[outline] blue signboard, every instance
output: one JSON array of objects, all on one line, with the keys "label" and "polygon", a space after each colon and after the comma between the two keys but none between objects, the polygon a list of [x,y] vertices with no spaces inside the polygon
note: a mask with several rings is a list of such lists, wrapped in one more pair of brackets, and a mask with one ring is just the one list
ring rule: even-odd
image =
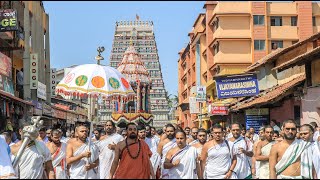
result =
[{"label": "blue signboard", "polygon": [[232,76],[216,77],[216,84],[217,94],[219,99],[225,98],[238,97],[249,96],[253,96],[259,94],[259,91],[257,78],[256,74],[251,74],[249,75],[242,75]]},{"label": "blue signboard", "polygon": [[246,129],[250,129],[248,128],[252,127],[255,129],[255,133],[258,133],[260,127],[261,127],[264,125],[269,124],[270,121],[269,110],[268,108],[261,108],[257,109],[250,109],[245,111],[246,127]]}]

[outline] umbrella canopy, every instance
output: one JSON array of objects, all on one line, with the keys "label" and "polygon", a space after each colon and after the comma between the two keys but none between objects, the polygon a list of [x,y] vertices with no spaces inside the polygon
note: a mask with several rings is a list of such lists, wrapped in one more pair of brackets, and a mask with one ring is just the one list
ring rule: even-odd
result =
[{"label": "umbrella canopy", "polygon": [[80,65],[72,69],[60,82],[56,87],[56,93],[60,95],[64,96],[64,98],[68,97],[82,97],[91,96],[96,97],[101,96],[106,98],[110,96],[116,95],[125,96],[136,96],[131,86],[122,74],[116,69],[108,66],[104,66],[95,64],[83,64],[85,65]]}]

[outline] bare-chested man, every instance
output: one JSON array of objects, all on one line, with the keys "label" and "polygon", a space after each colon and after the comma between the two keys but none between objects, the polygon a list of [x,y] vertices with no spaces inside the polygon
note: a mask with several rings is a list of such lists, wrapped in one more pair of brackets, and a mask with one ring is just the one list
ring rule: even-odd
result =
[{"label": "bare-chested man", "polygon": [[161,175],[162,179],[167,179],[168,177],[168,170],[166,169],[164,169],[163,164],[164,164],[166,155],[169,150],[176,146],[175,133],[175,127],[171,124],[167,124],[165,133],[166,135],[166,139],[163,140],[159,143],[157,151],[160,156],[162,157],[161,160]]},{"label": "bare-chested man", "polygon": [[314,168],[312,164],[312,143],[304,141],[300,139],[296,139],[297,127],[296,122],[292,120],[287,120],[283,122],[283,127],[284,137],[283,141],[277,143],[272,146],[270,155],[269,159],[270,177],[272,179],[289,179],[287,178],[294,179],[303,179],[301,178],[313,179],[313,177],[316,177]]},{"label": "bare-chested man", "polygon": [[272,145],[276,142],[273,139],[273,128],[270,126],[265,126],[264,130],[265,140],[258,142],[257,147],[257,152],[255,157],[257,162],[258,160],[260,163],[259,175],[259,179],[269,179],[269,157]]},{"label": "bare-chested man", "polygon": [[253,178],[258,177],[259,177],[260,162],[258,161],[256,161],[255,156],[257,153],[257,145],[259,142],[264,140],[265,139],[264,132],[264,127],[260,127],[259,130],[259,140],[253,144],[253,150],[254,156],[252,158],[252,172]]},{"label": "bare-chested man", "polygon": [[198,142],[197,137],[198,132],[198,128],[197,127],[193,127],[192,129],[191,127],[191,137],[187,139],[187,144],[192,145]]},{"label": "bare-chested man", "polygon": [[51,142],[48,142],[46,145],[50,151],[52,158],[52,163],[54,170],[56,174],[56,179],[67,179],[67,175],[66,159],[66,143],[60,141],[61,135],[61,133],[57,130],[55,129],[51,131],[51,135],[50,136]]},{"label": "bare-chested man", "polygon": [[207,141],[207,131],[205,129],[201,128],[198,131],[197,138],[198,142],[193,144],[192,146],[196,148],[197,150],[198,155],[198,159],[200,160],[202,148],[203,146]]},{"label": "bare-chested man", "polygon": [[72,141],[70,140],[67,146],[67,153],[66,160],[68,165],[70,165],[70,179],[73,179],[77,178],[81,179],[86,178],[91,179],[95,179],[99,177],[98,174],[97,170],[95,169],[99,164],[99,153],[98,148],[93,142],[90,146],[90,152],[89,149],[87,139],[88,133],[88,129],[87,127],[83,125],[79,125],[76,130],[77,130],[77,135],[78,135],[77,139]]}]

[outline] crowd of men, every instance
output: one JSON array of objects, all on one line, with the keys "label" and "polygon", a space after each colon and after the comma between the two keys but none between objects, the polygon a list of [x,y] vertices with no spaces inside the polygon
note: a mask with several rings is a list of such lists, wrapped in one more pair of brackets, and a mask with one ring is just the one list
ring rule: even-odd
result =
[{"label": "crowd of men", "polygon": [[129,178],[138,179],[318,179],[320,175],[320,129],[315,122],[297,127],[296,121],[290,120],[284,121],[281,127],[277,126],[274,120],[268,125],[261,126],[257,135],[254,128],[245,129],[244,125],[234,122],[225,130],[220,124],[215,124],[208,130],[196,127],[183,129],[175,124],[168,124],[161,130],[156,131],[154,127],[147,125],[128,123],[125,130],[117,129],[114,123],[110,120],[105,123],[103,134],[99,129],[94,130],[93,137],[89,136],[89,128],[83,124],[79,124],[72,133],[67,133],[67,137],[62,137],[63,132],[59,129],[47,130],[41,129],[37,140],[31,141],[24,150],[16,168],[12,168],[12,162],[20,148],[24,139],[25,128],[21,127],[19,131],[22,140],[13,143],[7,133],[0,140],[0,179],[6,178],[35,179],[125,179]]}]

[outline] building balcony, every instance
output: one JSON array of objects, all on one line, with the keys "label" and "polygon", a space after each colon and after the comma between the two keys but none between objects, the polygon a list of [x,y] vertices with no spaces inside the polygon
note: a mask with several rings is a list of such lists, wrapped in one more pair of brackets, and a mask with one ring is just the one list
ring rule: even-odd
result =
[{"label": "building balcony", "polygon": [[267,2],[267,15],[272,16],[279,16],[277,15],[284,16],[293,16],[297,15],[297,6],[295,2]]},{"label": "building balcony", "polygon": [[297,26],[270,26],[270,30],[269,31],[270,35],[269,36],[271,40],[292,40],[299,39],[298,36],[298,30]]}]

